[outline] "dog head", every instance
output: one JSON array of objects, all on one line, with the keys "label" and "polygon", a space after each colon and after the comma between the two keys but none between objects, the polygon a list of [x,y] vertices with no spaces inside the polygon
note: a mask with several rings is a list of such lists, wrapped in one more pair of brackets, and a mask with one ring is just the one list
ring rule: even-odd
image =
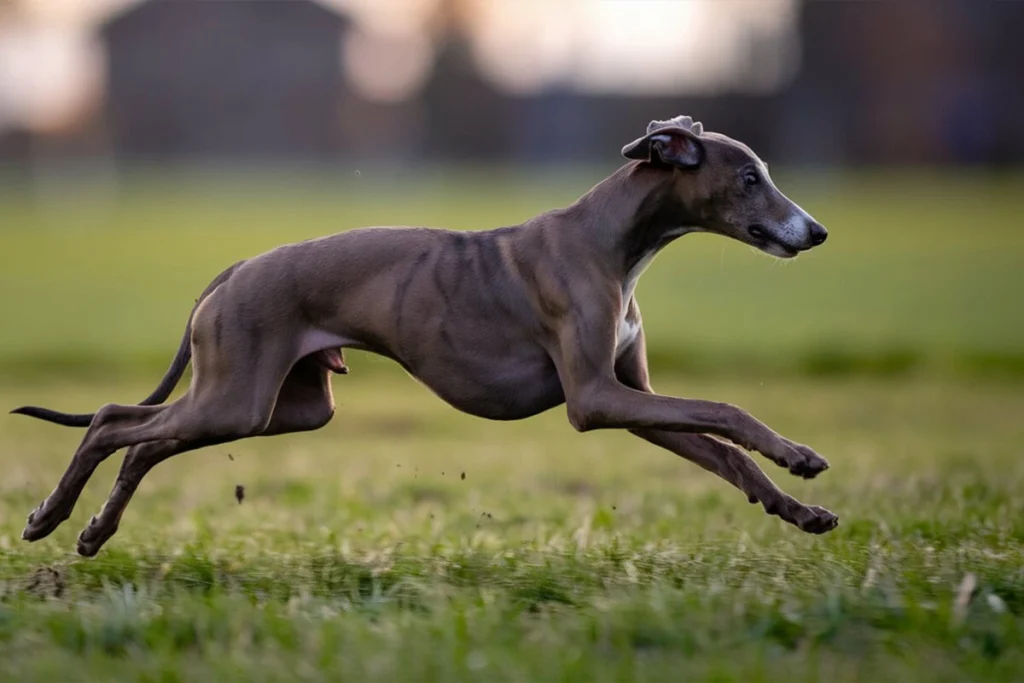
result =
[{"label": "dog head", "polygon": [[692,224],[684,227],[726,235],[779,258],[791,258],[824,242],[827,236],[826,229],[778,189],[770,177],[766,164],[746,145],[725,135],[704,131],[702,124],[682,115],[667,121],[651,121],[646,135],[625,146],[621,152],[626,158],[644,162],[671,174],[671,196],[683,209],[680,219]]}]

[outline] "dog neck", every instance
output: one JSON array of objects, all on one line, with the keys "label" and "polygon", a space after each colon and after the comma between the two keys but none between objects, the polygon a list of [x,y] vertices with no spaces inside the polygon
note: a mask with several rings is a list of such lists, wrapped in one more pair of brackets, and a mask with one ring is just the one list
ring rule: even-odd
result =
[{"label": "dog neck", "polygon": [[660,250],[682,235],[700,230],[695,217],[673,193],[673,171],[655,167],[645,162],[634,162],[625,165],[593,188],[565,211],[574,224],[580,226],[586,233],[583,237],[591,248],[599,251],[609,267],[610,274],[624,282],[624,293],[631,293],[635,281]]}]

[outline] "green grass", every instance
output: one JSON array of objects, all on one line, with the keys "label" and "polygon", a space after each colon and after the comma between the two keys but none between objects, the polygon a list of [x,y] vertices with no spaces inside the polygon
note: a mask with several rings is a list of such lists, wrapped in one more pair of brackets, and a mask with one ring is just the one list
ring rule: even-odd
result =
[{"label": "green grass", "polygon": [[[722,481],[625,433],[573,433],[561,408],[522,423],[492,423],[458,414],[398,373],[360,374],[360,355],[350,377],[337,379],[340,416],[321,432],[236,443],[175,458],[151,472],[126,514],[120,530],[95,560],[73,555],[75,536],[101,504],[119,464],[114,456],[98,470],[70,520],[46,540],[30,545],[17,540],[26,514],[53,486],[82,432],[11,417],[0,419],[0,657],[9,680],[436,680],[455,681],[736,680],[1020,680],[1024,668],[1024,462],[1020,458],[1024,396],[1011,385],[930,380],[661,380],[662,391],[737,402],[793,438],[814,444],[834,467],[812,483],[798,480],[760,458],[770,475],[793,495],[839,512],[842,526],[828,536],[809,536],[765,515]],[[25,400],[80,409],[142,394],[148,385],[55,382],[0,388],[4,406]],[[972,573],[978,586],[963,608],[955,607],[960,585]],[[234,501],[235,484],[246,486],[244,503]]]},{"label": "green grass", "polygon": [[[1020,174],[778,174],[779,186],[831,229],[826,246],[793,262],[777,262],[738,243],[710,235],[687,236],[661,254],[638,286],[652,357],[657,367],[694,373],[797,372],[820,374],[891,375],[917,371],[1024,376],[1024,304],[1020,263],[1024,248]],[[115,197],[58,191],[37,201],[13,196],[0,202],[0,315],[11,332],[0,336],[0,372],[25,375],[57,369],[79,372],[92,368],[162,370],[174,349],[194,297],[227,265],[282,243],[368,224],[420,224],[475,230],[517,223],[543,210],[568,204],[604,175],[604,170],[554,172],[529,180],[510,172],[483,183],[484,173],[398,175],[377,170],[346,177],[259,178],[233,185],[191,178],[135,181]]]},{"label": "green grass", "polygon": [[[833,467],[812,483],[798,480],[756,455],[773,479],[792,494],[840,513],[842,525],[832,534],[813,538],[766,515],[729,486],[695,466],[621,432],[573,433],[561,408],[522,423],[494,423],[468,417],[448,408],[381,358],[348,353],[352,376],[335,378],[339,417],[318,433],[246,441],[176,457],[148,475],[112,541],[91,561],[73,554],[76,535],[103,503],[121,456],[100,466],[67,524],[36,545],[19,541],[26,514],[52,489],[83,433],[0,414],[0,679],[13,681],[192,680],[515,681],[1018,681],[1024,678],[1024,390],[1024,323],[1020,175],[791,174],[778,177],[781,187],[831,228],[826,247],[783,265],[719,237],[689,236],[660,256],[638,287],[659,391],[738,403],[790,438],[813,445]],[[566,204],[601,177],[596,171],[551,172],[528,181],[512,172],[481,183],[482,173],[399,175],[365,169],[360,177],[265,177],[231,186],[192,177],[137,180],[116,197],[64,191],[35,198],[7,193],[0,206],[0,408],[30,403],[77,411],[147,395],[169,360],[194,297],[225,265],[283,242],[361,225],[412,223],[471,229],[515,223],[544,209]]]}]

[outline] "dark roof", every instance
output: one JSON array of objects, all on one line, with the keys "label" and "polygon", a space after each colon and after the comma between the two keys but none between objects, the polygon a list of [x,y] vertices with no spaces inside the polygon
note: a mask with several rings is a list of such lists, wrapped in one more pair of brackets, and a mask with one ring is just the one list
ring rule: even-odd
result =
[{"label": "dark roof", "polygon": [[349,23],[349,18],[342,13],[315,0],[232,0],[228,1],[224,0],[140,0],[116,11],[102,22],[99,29],[100,33],[104,35],[111,31],[119,30],[155,10],[165,9],[167,5],[185,6],[190,5],[233,5],[237,7],[254,6],[275,6],[280,10],[287,6],[290,13],[301,12],[311,20],[335,23],[340,29]]}]

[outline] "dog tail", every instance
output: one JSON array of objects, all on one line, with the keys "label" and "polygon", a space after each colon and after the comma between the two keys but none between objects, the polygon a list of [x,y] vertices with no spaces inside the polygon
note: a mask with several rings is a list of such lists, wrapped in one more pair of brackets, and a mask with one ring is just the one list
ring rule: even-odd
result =
[{"label": "dog tail", "polygon": [[[144,406],[159,405],[168,398],[182,377],[191,359],[191,335],[193,318],[198,307],[210,294],[226,281],[246,261],[240,261],[221,273],[210,283],[197,300],[189,315],[183,335],[177,351],[166,373],[152,393],[137,404]],[[9,411],[13,414],[23,415],[70,427],[88,427],[96,413],[78,414],[65,413],[35,406],[23,406]]]}]

